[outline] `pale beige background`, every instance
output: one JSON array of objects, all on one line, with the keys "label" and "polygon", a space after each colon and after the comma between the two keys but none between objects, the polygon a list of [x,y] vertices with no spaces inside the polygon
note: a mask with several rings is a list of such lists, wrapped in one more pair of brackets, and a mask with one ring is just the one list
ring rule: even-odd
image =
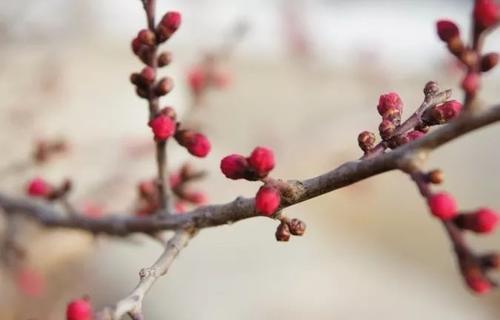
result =
[{"label": "pale beige background", "polygon": [[[288,209],[287,213],[307,221],[307,235],[284,244],[274,242],[275,223],[262,218],[204,231],[183,251],[166,278],[160,280],[144,303],[149,319],[499,319],[499,292],[480,299],[469,294],[461,284],[447,240],[439,224],[430,218],[412,183],[400,173],[390,173]],[[214,145],[209,158],[192,162],[212,172],[203,184],[213,202],[226,202],[239,195],[253,195],[259,184],[225,180],[218,170],[219,159],[230,152],[247,152],[257,145],[267,145],[276,150],[278,164],[274,176],[286,178],[312,177],[360,154],[355,143],[358,131],[377,128],[375,106],[380,93],[395,89],[405,99],[407,114],[420,103],[422,86],[430,78],[455,89],[458,75],[445,67],[444,50],[429,28],[425,29],[425,46],[415,45],[409,58],[402,46],[360,40],[350,47],[322,45],[330,36],[312,37],[315,58],[304,61],[291,58],[283,42],[274,50],[272,36],[262,34],[259,22],[274,21],[279,2],[268,5],[257,2],[261,17],[229,64],[235,76],[231,89],[210,94],[204,109],[195,115]],[[112,211],[123,211],[133,206],[135,182],[155,173],[144,102],[134,95],[127,75],[140,66],[129,51],[128,39],[142,22],[137,6],[128,3],[117,13],[116,3],[92,1],[78,9],[72,24],[64,19],[40,23],[50,29],[39,36],[27,37],[24,24],[8,32],[0,52],[0,144],[2,168],[26,158],[31,142],[38,136],[66,135],[72,143],[72,154],[44,167],[2,177],[0,191],[20,195],[25,179],[40,174],[55,181],[70,175],[76,183],[74,199],[78,204],[90,198],[103,203]],[[95,241],[79,233],[44,231],[30,226],[22,237],[30,250],[31,262],[48,277],[48,295],[41,299],[26,299],[12,289],[8,273],[0,273],[0,319],[60,319],[67,300],[88,292],[97,306],[116,301],[136,285],[138,269],[153,263],[162,248],[141,236],[127,242],[104,238]],[[500,209],[497,139],[500,129],[492,126],[447,145],[432,156],[427,168],[444,167],[447,179],[443,188],[455,194],[464,209],[485,205]],[[224,15],[229,12],[235,20],[239,15],[238,6],[210,5],[203,1],[186,4],[176,1],[186,12],[186,31],[168,45],[176,57],[173,66],[164,70],[176,80],[176,90],[166,99],[182,112],[190,102],[184,80],[186,71],[203,48],[218,44],[220,32],[197,44],[192,40],[211,20],[195,19],[202,7],[227,18],[212,28],[223,30],[232,20]],[[436,14],[431,6],[410,19],[407,33],[434,22]],[[487,76],[483,100],[490,102],[498,101],[499,70]],[[470,237],[472,244],[480,250],[499,249],[499,235],[488,237]],[[173,144],[169,150],[174,167],[187,158],[186,152]],[[354,2],[348,11],[352,19],[370,12],[370,8],[356,11]],[[131,156],[130,147],[146,145],[146,151],[141,156]],[[385,28],[383,23],[374,31],[373,37],[382,40]],[[398,11],[402,17],[413,8],[410,1]],[[123,17],[131,17],[124,30],[117,30]],[[311,15],[320,9],[306,1]],[[357,48],[368,48],[368,59]],[[65,5],[54,1],[54,9]],[[333,24],[336,10],[330,11]],[[344,58],[327,59],[337,54]],[[335,36],[337,28],[327,31]],[[388,55],[387,45],[395,52]]]}]

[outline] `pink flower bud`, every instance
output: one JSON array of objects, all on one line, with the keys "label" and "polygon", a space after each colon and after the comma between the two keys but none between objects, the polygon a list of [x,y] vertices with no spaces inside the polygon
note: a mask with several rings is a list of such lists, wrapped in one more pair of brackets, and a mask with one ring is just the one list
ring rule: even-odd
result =
[{"label": "pink flower bud", "polygon": [[396,129],[396,127],[394,123],[388,120],[384,120],[380,123],[379,128],[379,132],[382,139],[386,140],[392,137]]},{"label": "pink flower bud", "polygon": [[199,205],[206,203],[207,203],[207,199],[208,201],[206,194],[202,192],[190,192],[185,195],[186,200],[192,203]]},{"label": "pink flower bud", "polygon": [[473,12],[473,15],[477,26],[483,29],[488,28],[496,24],[499,20],[499,13],[500,11],[494,0],[476,0]]},{"label": "pink flower bud", "polygon": [[160,141],[164,141],[170,137],[173,136],[176,130],[176,123],[169,117],[162,115],[160,115],[150,121],[148,125],[150,126],[154,134],[155,140]]},{"label": "pink flower bud", "polygon": [[141,43],[147,46],[152,46],[156,44],[155,33],[148,29],[144,29],[138,32],[137,38]]},{"label": "pink flower bud", "polygon": [[477,90],[479,87],[480,82],[480,78],[478,74],[473,72],[472,73],[468,73],[463,80],[461,85],[464,91],[469,94],[474,94]]},{"label": "pink flower bud", "polygon": [[444,193],[438,193],[431,196],[428,200],[428,205],[430,209],[432,214],[436,217],[442,220],[447,220],[451,219],[456,216],[457,212],[457,206],[455,200],[452,196],[448,194],[443,192]]},{"label": "pink flower bud", "polygon": [[459,36],[460,34],[459,29],[456,24],[452,21],[448,20],[439,20],[436,25],[437,27],[437,33],[440,39],[445,42],[449,42],[450,40]]},{"label": "pink flower bud", "polygon": [[27,194],[33,197],[46,197],[52,192],[53,188],[53,187],[48,184],[44,179],[38,177],[33,179],[29,182],[29,183],[27,187]]},{"label": "pink flower bud", "polygon": [[491,285],[488,280],[484,279],[484,277],[477,275],[468,275],[465,280],[469,288],[475,293],[480,295],[488,293],[491,289]]},{"label": "pink flower bud", "polygon": [[478,233],[489,233],[496,229],[495,228],[498,222],[499,217],[497,213],[490,209],[486,208],[482,208],[471,214],[472,219],[473,218],[471,228],[474,231]]},{"label": "pink flower bud", "polygon": [[220,167],[222,172],[227,178],[237,180],[235,179],[240,179],[245,178],[246,174],[249,170],[248,163],[245,157],[235,154],[227,156],[221,160]]},{"label": "pink flower bud", "polygon": [[281,202],[281,196],[279,190],[275,187],[264,185],[258,191],[256,195],[255,202],[256,209],[257,213],[268,216],[274,214],[279,207]]},{"label": "pink flower bud", "polygon": [[258,176],[262,178],[268,175],[269,172],[273,169],[275,165],[274,156],[273,151],[269,149],[264,147],[256,147],[252,152],[248,160],[249,165],[254,169]]},{"label": "pink flower bud", "polygon": [[155,70],[151,67],[147,66],[148,67],[143,68],[140,74],[143,82],[148,85],[153,83],[155,79],[156,75],[156,74]]},{"label": "pink flower bud", "polygon": [[34,297],[38,297],[42,295],[45,289],[45,280],[39,272],[35,270],[27,268],[24,268],[18,272],[16,276],[16,283],[20,291],[27,296]]},{"label": "pink flower bud", "polygon": [[175,137],[179,144],[183,146],[187,149],[189,153],[197,157],[203,157],[207,156],[211,149],[211,145],[208,139],[203,134],[199,133],[189,130],[182,130],[177,133]]},{"label": "pink flower bud", "polygon": [[207,82],[206,75],[204,71],[201,67],[197,67],[193,69],[188,73],[188,83],[190,88],[193,93],[193,94],[198,95],[203,91],[207,84]]},{"label": "pink flower bud", "polygon": [[90,303],[85,299],[77,299],[70,302],[67,307],[66,314],[66,320],[92,320],[93,316],[92,313],[92,307]]},{"label": "pink flower bud", "polygon": [[426,135],[422,132],[417,130],[414,130],[407,133],[406,136],[407,137],[409,142],[414,141]]},{"label": "pink flower bud", "polygon": [[384,116],[389,110],[393,110],[394,109],[402,113],[403,105],[403,103],[401,99],[397,93],[391,92],[390,93],[384,94],[379,97],[379,102],[377,108],[378,111],[381,116]]},{"label": "pink flower bud", "polygon": [[168,11],[162,18],[160,24],[166,28],[172,33],[176,31],[177,31],[180,26],[181,22],[181,15],[179,12],[175,11]]}]

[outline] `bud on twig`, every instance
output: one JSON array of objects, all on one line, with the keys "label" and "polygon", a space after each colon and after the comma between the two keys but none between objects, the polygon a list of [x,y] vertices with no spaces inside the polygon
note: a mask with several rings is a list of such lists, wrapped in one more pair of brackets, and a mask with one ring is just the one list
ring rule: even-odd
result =
[{"label": "bud on twig", "polygon": [[306,226],[304,222],[298,219],[294,219],[296,218],[289,220],[289,226],[291,234],[295,235],[296,236],[302,236],[305,232]]},{"label": "bud on twig", "polygon": [[284,242],[289,241],[290,237],[290,230],[288,225],[285,221],[281,221],[276,230],[275,236],[277,241],[282,241]]},{"label": "bud on twig", "polygon": [[365,152],[367,152],[373,148],[375,144],[376,140],[375,134],[371,132],[367,131],[362,131],[358,136],[358,143],[360,148]]}]

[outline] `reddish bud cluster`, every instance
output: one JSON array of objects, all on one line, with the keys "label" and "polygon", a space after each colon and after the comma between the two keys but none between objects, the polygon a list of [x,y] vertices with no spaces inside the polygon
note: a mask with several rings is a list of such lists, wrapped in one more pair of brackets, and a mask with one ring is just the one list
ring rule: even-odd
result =
[{"label": "reddish bud cluster", "polygon": [[227,156],[221,160],[220,168],[223,174],[230,179],[245,179],[251,181],[253,181],[265,178],[274,167],[275,163],[273,152],[269,149],[264,147],[256,147],[252,152],[250,156],[246,158],[243,156],[235,154]]},{"label": "reddish bud cluster", "polygon": [[93,320],[93,312],[92,307],[90,303],[87,299],[83,298],[84,299],[77,299],[72,301],[67,305],[66,314],[66,320]]},{"label": "reddish bud cluster", "polygon": [[278,226],[275,235],[277,241],[289,241],[291,235],[298,236],[302,236],[305,232],[306,226],[304,222],[298,219],[293,219],[289,220],[285,218],[281,220],[281,222]]},{"label": "reddish bud cluster", "polygon": [[200,133],[195,132],[191,130],[180,130],[176,133],[175,138],[179,144],[187,149],[189,153],[197,157],[206,157],[211,149],[211,145],[207,137]]},{"label": "reddish bud cluster", "polygon": [[462,229],[469,230],[478,233],[491,233],[495,228],[497,224],[499,219],[499,215],[494,211],[490,209],[486,208],[482,208],[470,214],[462,214],[457,216],[454,221],[456,225]]}]

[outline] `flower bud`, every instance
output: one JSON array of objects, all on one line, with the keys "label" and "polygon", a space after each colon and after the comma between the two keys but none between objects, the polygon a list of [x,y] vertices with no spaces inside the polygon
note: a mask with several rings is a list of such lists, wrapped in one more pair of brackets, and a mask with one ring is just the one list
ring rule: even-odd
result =
[{"label": "flower bud", "polygon": [[380,123],[379,128],[379,132],[382,139],[386,140],[392,137],[393,134],[395,133],[396,127],[394,123],[388,120],[384,120]]},{"label": "flower bud", "polygon": [[221,160],[220,167],[222,172],[227,178],[237,180],[235,179],[240,179],[245,178],[246,174],[249,169],[247,159],[241,155],[234,154],[227,156]]},{"label": "flower bud", "polygon": [[472,72],[467,74],[463,80],[461,85],[464,91],[468,94],[473,94],[478,90],[480,82],[480,78],[478,74],[474,72]]},{"label": "flower bud", "polygon": [[168,94],[173,88],[173,82],[171,78],[163,78],[155,85],[154,92],[156,96],[162,96]]},{"label": "flower bud", "polygon": [[154,46],[156,43],[155,33],[148,29],[144,29],[138,32],[137,38],[141,43],[142,44],[148,46]]},{"label": "flower bud", "polygon": [[498,214],[494,211],[490,209],[486,208],[482,208],[470,214],[462,214],[456,217],[454,221],[457,226],[462,229],[469,230],[478,233],[491,233],[495,228],[498,222],[499,218]]},{"label": "flower bud", "polygon": [[288,224],[283,221],[278,225],[275,235],[277,241],[282,241],[284,242],[289,241],[290,237],[290,230]]},{"label": "flower bud", "polygon": [[499,20],[500,15],[499,14],[500,11],[496,4],[494,0],[476,0],[475,3],[473,14],[475,20],[476,26],[482,30],[489,28],[496,24]]},{"label": "flower bud", "polygon": [[66,312],[66,320],[92,320],[93,318],[92,312],[92,307],[88,300],[84,299],[77,299],[70,302],[67,307]]},{"label": "flower bud", "polygon": [[298,219],[294,219],[296,218],[289,220],[289,227],[291,234],[295,235],[296,236],[302,236],[305,232],[306,226],[304,222]]},{"label": "flower bud", "polygon": [[462,104],[455,100],[451,100],[442,104],[429,108],[425,110],[422,116],[422,120],[425,125],[432,125],[443,124],[457,117],[460,113],[462,109]]},{"label": "flower bud", "polygon": [[437,33],[440,39],[445,42],[449,42],[450,40],[454,38],[459,37],[460,33],[458,26],[452,21],[448,20],[439,20],[436,25],[437,29]]},{"label": "flower bud", "polygon": [[402,112],[403,104],[401,99],[397,93],[391,92],[390,93],[384,94],[379,97],[379,102],[377,108],[378,112],[382,117],[388,111],[393,109],[397,110],[401,114]]},{"label": "flower bud", "polygon": [[364,152],[368,152],[369,151],[374,147],[376,139],[375,134],[371,132],[367,131],[362,131],[358,136],[358,142],[359,146]]},{"label": "flower bud", "polygon": [[275,165],[274,156],[273,151],[269,149],[264,147],[256,147],[252,152],[248,159],[248,164],[252,167],[259,177],[263,178],[267,176],[269,172],[273,169]]},{"label": "flower bud", "polygon": [[490,71],[492,69],[497,65],[499,58],[499,54],[497,53],[488,53],[481,58],[481,71],[484,72]]},{"label": "flower bud", "polygon": [[428,205],[430,209],[432,214],[436,217],[444,221],[449,220],[455,217],[457,213],[457,206],[455,200],[452,196],[448,194],[443,192],[444,193],[438,193],[433,195],[428,198]]},{"label": "flower bud", "polygon": [[163,52],[158,56],[157,61],[157,63],[158,67],[162,67],[166,66],[170,64],[172,60],[172,54],[169,52]]},{"label": "flower bud", "polygon": [[176,123],[169,117],[160,114],[149,122],[148,124],[151,128],[154,134],[155,140],[160,141],[164,141],[170,137],[173,136],[176,130]]},{"label": "flower bud", "polygon": [[31,180],[28,185],[26,191],[29,196],[36,197],[47,197],[52,193],[53,189],[54,188],[43,179],[38,177]]},{"label": "flower bud", "polygon": [[278,209],[280,205],[281,201],[281,196],[279,190],[275,187],[267,185],[263,185],[258,191],[256,195],[255,201],[255,205],[257,213],[267,216],[270,216],[275,213]]},{"label": "flower bud", "polygon": [[183,146],[187,149],[189,153],[197,157],[203,157],[207,156],[211,149],[211,145],[207,137],[200,133],[195,132],[190,130],[182,130],[177,133],[175,137],[178,143]]}]

